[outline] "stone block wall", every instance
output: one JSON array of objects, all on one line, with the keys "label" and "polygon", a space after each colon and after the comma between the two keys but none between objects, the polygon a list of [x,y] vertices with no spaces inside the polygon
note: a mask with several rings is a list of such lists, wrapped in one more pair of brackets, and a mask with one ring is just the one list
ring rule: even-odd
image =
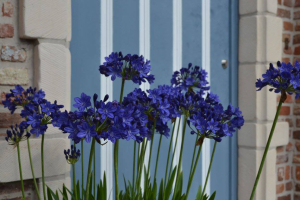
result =
[{"label": "stone block wall", "polygon": [[[16,85],[19,84],[26,88],[30,86],[36,87],[42,89],[46,92],[46,98],[50,101],[57,100],[59,104],[65,105],[65,109],[70,109],[70,96],[71,68],[69,47],[69,43],[71,39],[71,0],[0,0],[0,59],[0,100],[5,100],[5,94]],[[16,149],[8,145],[4,138],[6,134],[6,130],[12,124],[18,123],[22,120],[19,114],[21,110],[17,110],[12,116],[0,103],[0,199],[21,199],[21,189],[19,179],[19,175]],[[70,167],[66,162],[63,154],[63,150],[69,148],[70,142],[65,135],[58,130],[53,128],[49,128],[45,137],[45,168],[46,184],[55,190],[62,187],[63,183],[70,187]],[[20,144],[21,152],[21,157],[23,168],[23,176],[25,180],[26,199],[37,199],[35,193],[28,157],[27,146],[26,141]],[[40,150],[41,138],[37,138],[31,137],[31,149],[35,172],[42,196]]]}]

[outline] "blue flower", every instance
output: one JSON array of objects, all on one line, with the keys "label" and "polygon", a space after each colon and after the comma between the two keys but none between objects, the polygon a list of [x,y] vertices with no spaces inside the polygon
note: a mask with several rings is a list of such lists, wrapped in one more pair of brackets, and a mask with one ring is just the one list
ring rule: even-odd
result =
[{"label": "blue flower", "polygon": [[30,135],[26,130],[27,127],[26,122],[21,122],[20,125],[11,126],[11,130],[7,130],[7,137],[5,137],[5,139],[8,143],[10,145],[18,145],[19,143],[20,142],[25,140],[29,138],[30,136]]},{"label": "blue flower", "polygon": [[30,132],[33,134],[36,134],[36,138],[37,136],[38,138],[41,133],[42,135],[46,132],[47,128],[47,125],[43,125],[37,124],[33,127],[32,128]]},{"label": "blue flower", "polygon": [[76,103],[72,105],[75,107],[79,109],[80,112],[81,110],[81,112],[85,110],[87,107],[91,106],[91,104],[90,99],[92,98],[84,93],[82,93],[81,96],[81,98],[77,97],[74,98],[74,100]]},{"label": "blue flower", "polygon": [[71,145],[71,149],[65,150],[64,151],[65,157],[68,163],[71,164],[75,164],[79,159],[81,155],[80,150],[75,148],[77,147],[73,145]]},{"label": "blue flower", "polygon": [[46,103],[41,105],[42,111],[43,112],[47,114],[48,115],[49,115],[56,110],[54,109],[52,104],[50,102],[46,102]]},{"label": "blue flower", "polygon": [[11,91],[14,95],[14,96],[21,95],[22,95],[24,90],[22,86],[18,85],[16,85],[14,90],[13,88]]},{"label": "blue flower", "polygon": [[27,123],[33,126],[34,127],[40,125],[42,117],[42,115],[35,113],[32,114],[34,115],[29,115],[28,118]]},{"label": "blue flower", "polygon": [[91,141],[91,137],[93,137],[97,135],[97,132],[95,130],[95,125],[93,125],[89,126],[87,122],[84,122],[82,125],[78,125],[79,132],[78,132],[77,136],[80,138],[85,138],[86,142],[90,143],[89,142]]},{"label": "blue flower", "polygon": [[100,109],[99,107],[98,111],[101,115],[101,118],[104,119],[108,117],[109,118],[114,118],[114,113],[117,109],[117,107],[113,106],[114,105],[110,102],[106,103],[108,104],[102,103],[100,105]]}]

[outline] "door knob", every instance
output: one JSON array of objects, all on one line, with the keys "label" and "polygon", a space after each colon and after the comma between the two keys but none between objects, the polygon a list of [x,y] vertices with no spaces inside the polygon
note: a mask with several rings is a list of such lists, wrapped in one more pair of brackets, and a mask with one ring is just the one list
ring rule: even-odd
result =
[{"label": "door knob", "polygon": [[228,60],[223,59],[221,62],[223,69],[226,69],[228,66]]}]

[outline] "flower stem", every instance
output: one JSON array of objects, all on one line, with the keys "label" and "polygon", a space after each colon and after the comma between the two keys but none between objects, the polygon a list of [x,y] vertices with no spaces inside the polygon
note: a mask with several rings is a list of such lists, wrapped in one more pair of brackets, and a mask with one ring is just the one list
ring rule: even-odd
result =
[{"label": "flower stem", "polygon": [[132,195],[134,190],[135,192],[135,172],[136,158],[136,142],[134,142],[134,147],[133,162],[133,170],[132,185]]},{"label": "flower stem", "polygon": [[168,172],[169,161],[171,149],[173,140],[174,132],[176,124],[177,118],[176,118],[173,124],[173,126],[171,138],[169,144],[168,154],[167,158],[167,162],[165,172],[164,185],[164,189],[166,189],[167,176]]},{"label": "flower stem", "polygon": [[152,136],[150,148],[149,158],[148,162],[147,175],[147,180],[148,180],[150,169],[151,160],[152,154],[152,150],[154,141],[154,137],[155,133],[154,135],[155,131],[156,123],[156,119],[155,117],[154,124],[152,130]]},{"label": "flower stem", "polygon": [[[118,200],[119,200],[119,192],[118,175],[118,155],[119,145],[119,141],[118,139],[115,143],[114,148],[114,164],[115,180],[115,195],[116,195],[115,199]],[[120,104],[122,104],[123,94],[124,90],[125,80],[123,77],[122,80],[121,90],[120,97]]]},{"label": "flower stem", "polygon": [[22,172],[21,160],[20,155],[20,148],[18,143],[17,146],[18,159],[19,169],[21,183],[22,193],[22,199],[25,199],[25,195],[24,186]]},{"label": "flower stem", "polygon": [[155,167],[154,180],[156,180],[157,169],[159,157],[161,145],[162,137],[162,135],[160,135],[159,144],[157,152],[156,164]]},{"label": "flower stem", "polygon": [[84,154],[83,150],[84,146],[83,148],[83,140],[81,140],[81,166],[82,170],[81,168],[82,172],[81,170],[82,175],[81,173],[82,177],[82,182],[81,186],[82,184],[82,190],[81,192],[82,194],[81,193],[82,197],[83,200],[84,185],[84,165],[83,154],[84,156],[83,152]]},{"label": "flower stem", "polygon": [[172,167],[175,154],[175,152],[177,145],[179,133],[181,121],[181,117],[180,116],[177,128],[177,133],[176,137],[175,142],[173,153],[171,161],[170,170],[169,169],[168,179],[169,181],[172,171]]},{"label": "flower stem", "polygon": [[76,185],[75,170],[75,164],[72,164],[73,179],[73,192],[74,190],[75,199],[77,199],[77,194]]},{"label": "flower stem", "polygon": [[184,145],[185,133],[187,121],[187,114],[185,114],[184,117],[182,136],[181,146],[180,151],[179,159],[176,178],[175,184],[175,188],[176,188],[178,181],[176,180],[178,180],[181,169],[182,159],[183,147]]},{"label": "flower stem", "polygon": [[94,174],[93,180],[94,178],[93,182],[94,180],[94,194],[93,192],[95,198],[96,190],[96,162],[95,164],[96,158],[95,153],[95,149],[94,147],[94,151],[93,155],[94,153],[93,158],[93,165],[94,171],[93,176]]},{"label": "flower stem", "polygon": [[201,196],[200,200],[202,200],[202,199],[204,196],[205,191],[207,184],[210,173],[213,160],[214,156],[217,143],[216,141],[215,141],[212,154],[211,157],[209,168],[207,173],[205,183]]},{"label": "flower stem", "polygon": [[88,200],[90,195],[89,193],[90,191],[89,187],[90,188],[91,168],[93,157],[95,145],[95,138],[93,138],[91,147],[90,152],[89,160],[88,171],[88,175],[86,185],[86,187],[85,200]]},{"label": "flower stem", "polygon": [[43,192],[44,200],[46,200],[46,196],[45,183],[44,168],[44,139],[45,135],[43,133],[42,137],[41,146],[41,160],[42,164],[41,162],[42,166],[42,178],[43,188]]},{"label": "flower stem", "polygon": [[190,179],[193,169],[195,157],[197,144],[196,146],[196,144],[199,138],[199,137],[197,134],[196,142],[194,146],[193,154],[190,170],[189,179]]},{"label": "flower stem", "polygon": [[[190,174],[188,182],[187,190],[186,195],[186,199],[188,199],[188,196],[190,189],[193,179],[197,166],[199,159],[202,148],[202,144],[201,144],[198,150],[195,163],[194,162],[194,165],[192,160],[193,168],[191,164]],[[195,146],[196,148],[196,143]]]},{"label": "flower stem", "polygon": [[250,200],[253,200],[255,193],[256,188],[262,171],[264,164],[268,151],[272,138],[277,122],[278,118],[281,108],[283,102],[282,97],[278,105],[276,113],[272,126],[268,140],[266,146],[261,162],[258,173],[256,177],[256,178],[252,191],[251,195]]},{"label": "flower stem", "polygon": [[31,150],[29,138],[27,140],[28,151],[30,163],[32,175],[33,179],[36,192],[39,200],[41,199],[40,196],[36,180],[34,170],[32,161]]}]

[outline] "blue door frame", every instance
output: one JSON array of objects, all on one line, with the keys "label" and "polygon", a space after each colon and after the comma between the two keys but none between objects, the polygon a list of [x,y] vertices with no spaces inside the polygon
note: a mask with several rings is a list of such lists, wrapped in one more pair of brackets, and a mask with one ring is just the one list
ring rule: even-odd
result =
[{"label": "blue door frame", "polygon": [[[210,75],[212,92],[217,93],[224,104],[231,103],[237,107],[238,75],[238,0],[211,0],[211,62]],[[70,46],[72,58],[72,105],[74,98],[84,92],[90,95],[94,93],[100,93],[100,76],[98,69],[100,58],[107,55],[101,55],[100,48],[101,25],[100,14],[100,6],[100,1],[72,1],[72,40]],[[159,1],[151,0],[150,5],[150,58],[152,65],[152,72],[156,77],[156,82],[150,87],[155,87],[160,84],[169,84],[169,80],[166,76],[171,77],[173,61],[173,0]],[[230,200],[237,199],[237,136],[226,138],[222,143],[218,144],[211,174],[211,192],[217,190],[217,200]],[[129,0],[125,2],[121,0],[113,0],[113,51],[122,51],[126,53],[139,53],[139,4],[137,0]],[[201,0],[190,0],[182,3],[182,66],[186,66],[190,62],[197,65],[201,65],[202,58],[201,41]],[[133,142],[120,142],[120,163],[124,166],[132,166],[132,156]],[[194,183],[190,195],[194,196],[197,189],[196,185],[201,184],[201,162],[199,162]],[[123,173],[129,180],[132,175],[131,167],[120,168],[120,187],[123,188]],[[99,169],[96,175],[98,183],[100,179],[100,155],[101,147],[97,146],[96,168]],[[119,98],[120,82],[115,80],[113,94],[115,100]],[[89,144],[84,144],[84,164],[88,162]],[[76,178],[81,181],[80,162],[76,166]],[[127,83],[125,90],[125,94],[138,86]],[[228,60],[228,69],[223,69],[221,65],[222,58]],[[184,163],[188,163],[192,156],[186,152]],[[156,155],[158,141],[156,136],[153,155]],[[164,174],[163,169],[158,171],[158,181]],[[191,147],[186,145],[184,151],[191,152]],[[193,142],[193,137],[188,137],[185,142]],[[162,152],[159,158],[164,159],[166,152]],[[163,140],[162,145],[168,145],[169,140]],[[183,164],[183,169],[189,168],[189,164]],[[164,164],[158,166],[159,170]]]}]

